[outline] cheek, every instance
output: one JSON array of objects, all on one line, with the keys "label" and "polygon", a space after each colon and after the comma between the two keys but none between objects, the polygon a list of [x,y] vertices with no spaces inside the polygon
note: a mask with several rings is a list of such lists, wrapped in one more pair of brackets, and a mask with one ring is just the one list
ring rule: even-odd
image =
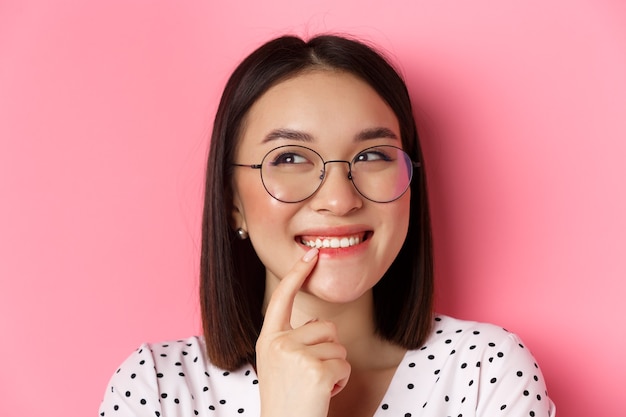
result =
[{"label": "cheek", "polygon": [[260,179],[253,176],[251,171],[235,176],[233,183],[233,187],[236,197],[235,202],[247,230],[250,234],[250,228],[254,226],[257,222],[256,220],[263,212],[268,210],[267,206],[266,197],[271,198],[265,191],[261,183]]},{"label": "cheek", "polygon": [[396,228],[398,231],[402,231],[403,235],[404,236],[408,230],[409,221],[410,213],[410,193],[406,193],[405,195],[395,202],[396,204],[392,208],[392,218],[396,219]]},{"label": "cheek", "polygon": [[278,208],[272,209],[274,202],[266,206],[269,211],[265,211],[256,209],[250,220],[249,234],[249,238],[256,254],[261,262],[265,267],[267,272],[276,277],[284,277],[291,269],[304,252],[298,246],[291,231],[289,221],[294,215]]},{"label": "cheek", "polygon": [[410,209],[410,197],[406,195],[394,203],[399,203],[391,207],[388,218],[391,219],[390,224],[392,225],[389,230],[389,233],[391,237],[389,244],[390,249],[395,253],[394,259],[399,252],[406,239],[409,225]]},{"label": "cheek", "polygon": [[289,252],[296,246],[290,231],[290,223],[298,209],[301,205],[281,203],[270,196],[265,190],[258,177],[255,181],[239,181],[237,189],[241,205],[242,215],[252,244],[259,258],[268,269],[280,269],[283,273],[282,261],[280,267],[274,264],[280,259],[290,258]]}]

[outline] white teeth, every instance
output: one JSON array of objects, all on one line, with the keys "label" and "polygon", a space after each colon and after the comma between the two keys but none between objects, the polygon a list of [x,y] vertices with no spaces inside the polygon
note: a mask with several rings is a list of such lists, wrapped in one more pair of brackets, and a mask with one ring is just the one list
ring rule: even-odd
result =
[{"label": "white teeth", "polygon": [[357,245],[362,242],[358,236],[349,236],[351,237],[333,238],[318,238],[314,240],[310,240],[306,241],[302,238],[301,243],[307,246],[314,248],[345,248]]}]

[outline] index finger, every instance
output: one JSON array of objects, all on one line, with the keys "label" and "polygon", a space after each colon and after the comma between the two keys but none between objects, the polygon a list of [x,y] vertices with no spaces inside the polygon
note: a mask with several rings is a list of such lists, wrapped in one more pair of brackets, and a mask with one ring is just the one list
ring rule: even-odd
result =
[{"label": "index finger", "polygon": [[266,310],[263,330],[274,332],[282,331],[291,329],[290,321],[295,297],[315,265],[319,250],[313,247],[297,262],[289,273],[283,278],[275,289],[271,297]]}]

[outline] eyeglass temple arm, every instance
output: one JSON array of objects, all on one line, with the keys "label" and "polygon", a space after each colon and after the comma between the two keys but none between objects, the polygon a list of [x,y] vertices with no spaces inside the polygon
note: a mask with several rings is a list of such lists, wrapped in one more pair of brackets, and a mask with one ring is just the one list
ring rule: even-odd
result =
[{"label": "eyeglass temple arm", "polygon": [[262,165],[263,164],[238,164],[234,163],[231,165],[241,167],[246,167],[254,169],[261,169]]}]

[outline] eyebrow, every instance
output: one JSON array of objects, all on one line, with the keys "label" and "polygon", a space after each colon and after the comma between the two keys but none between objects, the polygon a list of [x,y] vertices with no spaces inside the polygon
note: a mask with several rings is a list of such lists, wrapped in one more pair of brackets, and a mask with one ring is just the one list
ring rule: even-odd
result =
[{"label": "eyebrow", "polygon": [[[263,140],[263,144],[274,140],[281,139],[293,140],[303,142],[313,142],[314,138],[311,134],[301,131],[281,128],[273,130],[267,134]],[[377,127],[373,128],[367,128],[355,135],[355,141],[364,141],[374,139],[387,138],[397,140],[398,138],[394,132],[388,128],[384,127]]]},{"label": "eyebrow", "polygon": [[377,127],[366,129],[358,133],[355,138],[358,141],[363,141],[367,140],[384,138],[393,139],[397,140],[398,138],[396,134],[391,130],[385,127]]},{"label": "eyebrow", "polygon": [[305,132],[289,129],[276,129],[268,133],[263,140],[263,143],[269,142],[278,139],[286,139],[299,141],[304,142],[313,142],[313,136]]}]

